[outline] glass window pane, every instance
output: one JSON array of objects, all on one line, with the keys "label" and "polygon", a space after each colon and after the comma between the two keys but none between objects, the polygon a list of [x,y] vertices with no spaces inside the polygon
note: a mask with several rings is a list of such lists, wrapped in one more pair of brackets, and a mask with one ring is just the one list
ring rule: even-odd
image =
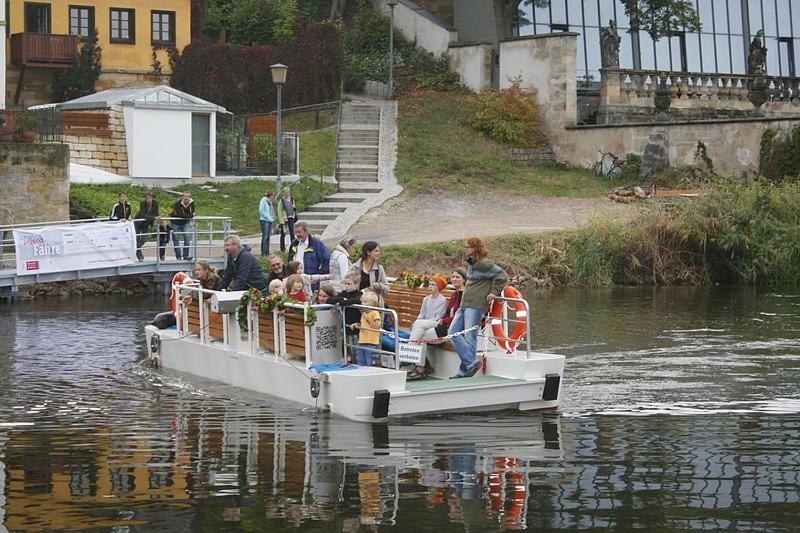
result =
[{"label": "glass window pane", "polygon": [[667,38],[663,38],[658,40],[655,44],[656,54],[656,68],[663,70],[670,70],[669,44]]},{"label": "glass window pane", "polygon": [[712,11],[711,0],[701,0],[699,4],[700,7],[699,12],[700,19],[702,28],[702,32],[707,33],[712,33],[714,29],[714,20],[712,15]]},{"label": "glass window pane", "polygon": [[742,33],[742,16],[740,0],[728,0],[728,7],[730,18],[730,29],[731,33],[741,35]]},{"label": "glass window pane", "polygon": [[651,70],[655,69],[655,56],[652,38],[645,31],[640,31],[641,68],[645,70]]},{"label": "glass window pane", "polygon": [[716,71],[716,67],[714,53],[714,39],[713,35],[703,34],[700,36],[702,48],[702,72],[708,73],[712,73]]},{"label": "glass window pane", "polygon": [[[538,24],[549,25],[550,22],[549,17],[549,11],[547,7],[534,7],[533,11],[535,23]],[[541,31],[538,33],[542,33]]]},{"label": "glass window pane", "polygon": [[583,25],[582,12],[581,8],[583,3],[585,3],[580,0],[568,0],[568,22],[571,26],[575,27],[579,27]]},{"label": "glass window pane", "polygon": [[596,0],[588,0],[583,3],[584,9],[584,13],[585,25],[590,26],[599,27],[599,21]]},{"label": "glass window pane", "polygon": [[[800,4],[795,3],[795,4],[790,5],[790,9],[792,13],[792,23],[794,30],[793,36],[796,37],[800,36]],[[797,49],[796,45],[794,49]]]},{"label": "glass window pane", "polygon": [[746,74],[745,54],[742,52],[743,41],[741,36],[733,36],[731,44],[732,46],[732,58],[733,62],[731,68],[732,73],[741,74]]},{"label": "glass window pane", "polygon": [[700,38],[698,34],[686,34],[687,60],[687,64],[689,72],[701,72],[700,59]]},{"label": "glass window pane", "polygon": [[716,31],[718,33],[728,33],[727,4],[727,0],[713,0],[714,8],[714,15]]},{"label": "glass window pane", "polygon": [[541,24],[537,24],[536,27],[536,34],[546,34],[551,33],[549,26],[550,25]]},{"label": "glass window pane", "polygon": [[617,19],[617,24],[618,28],[622,28],[629,29],[629,18],[625,12],[624,7],[620,5],[621,6],[617,6],[616,13]]},{"label": "glass window pane", "polygon": [[774,38],[767,37],[765,45],[768,47],[767,56],[767,73],[775,76],[779,75],[778,43],[777,39],[773,37]]},{"label": "glass window pane", "polygon": [[728,41],[728,35],[716,35],[717,50],[718,72],[721,73],[730,73],[731,71]]},{"label": "glass window pane", "polygon": [[111,10],[111,19],[112,23],[113,23],[119,20],[120,12]]},{"label": "glass window pane", "polygon": [[778,34],[776,23],[776,16],[774,0],[769,0],[762,2],[764,19],[764,28],[766,36],[777,36]]},{"label": "glass window pane", "polygon": [[552,20],[551,22],[554,23],[567,24],[566,11],[566,5],[565,0],[552,0],[550,4]]},{"label": "glass window pane", "polygon": [[126,20],[122,20],[120,24],[121,29],[126,30],[129,28],[129,22]]},{"label": "glass window pane", "polygon": [[762,29],[762,15],[760,1],[748,1],[749,10],[750,24],[751,34],[754,35],[758,30]]},{"label": "glass window pane", "polygon": [[598,71],[601,66],[601,61],[599,41],[600,40],[599,29],[595,28],[587,28],[586,32],[587,40],[587,58],[586,63],[589,71]]},{"label": "glass window pane", "polygon": [[[614,2],[612,1],[606,1],[600,0],[600,15],[601,25],[604,26],[608,25],[609,20],[615,19]],[[625,10],[620,5],[617,11],[618,14]]]},{"label": "glass window pane", "polygon": [[[778,22],[779,36],[784,37],[790,37],[792,32],[790,11],[788,2],[781,2],[778,3]],[[800,9],[800,3],[796,8]],[[799,27],[797,31],[800,31]]]},{"label": "glass window pane", "polygon": [[[632,69],[634,65],[633,60],[632,40],[630,34],[626,33],[620,32],[621,41],[620,46],[620,67],[623,68]],[[599,45],[598,47],[598,53],[599,51]]]}]

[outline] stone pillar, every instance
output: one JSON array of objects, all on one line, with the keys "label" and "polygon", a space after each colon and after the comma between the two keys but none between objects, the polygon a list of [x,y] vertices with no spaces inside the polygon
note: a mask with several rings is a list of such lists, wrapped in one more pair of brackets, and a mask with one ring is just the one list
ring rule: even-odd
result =
[{"label": "stone pillar", "polygon": [[6,4],[4,1],[0,1],[0,32],[2,32],[2,38],[0,38],[0,57],[2,68],[0,68],[0,109],[4,109],[6,106],[6,38],[5,38],[7,19],[6,8]]},{"label": "stone pillar", "polygon": [[0,197],[0,225],[69,220],[69,147],[63,144],[40,144],[0,143],[0,180],[3,184],[3,193]]}]

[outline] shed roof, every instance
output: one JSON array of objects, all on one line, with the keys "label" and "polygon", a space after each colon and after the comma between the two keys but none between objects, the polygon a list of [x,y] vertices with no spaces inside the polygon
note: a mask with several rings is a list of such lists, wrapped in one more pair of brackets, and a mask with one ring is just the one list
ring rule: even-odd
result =
[{"label": "shed roof", "polygon": [[104,109],[117,105],[131,106],[141,108],[182,110],[195,111],[209,111],[227,113],[227,109],[166,85],[145,87],[128,87],[109,89],[55,105],[58,109],[65,110]]}]

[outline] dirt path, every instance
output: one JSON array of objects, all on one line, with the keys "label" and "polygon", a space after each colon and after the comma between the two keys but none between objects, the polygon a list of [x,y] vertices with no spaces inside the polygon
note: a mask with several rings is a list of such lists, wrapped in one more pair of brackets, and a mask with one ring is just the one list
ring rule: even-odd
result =
[{"label": "dirt path", "polygon": [[368,212],[349,231],[361,241],[375,240],[382,244],[405,244],[455,240],[469,235],[490,236],[514,233],[528,233],[578,227],[587,222],[594,214],[627,217],[633,215],[637,207],[615,203],[605,198],[564,198],[540,196],[522,196],[510,197],[498,191],[479,196],[470,196],[447,194],[410,196],[405,193]]}]

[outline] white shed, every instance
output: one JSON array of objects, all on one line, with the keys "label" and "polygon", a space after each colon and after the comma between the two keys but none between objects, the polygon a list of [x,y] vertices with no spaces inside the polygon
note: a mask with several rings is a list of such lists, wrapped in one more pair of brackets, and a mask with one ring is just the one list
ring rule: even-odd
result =
[{"label": "white shed", "polygon": [[[133,87],[110,89],[59,104],[57,108],[64,112],[98,111],[109,110],[109,127],[113,137],[124,137],[128,175],[132,178],[149,180],[167,178],[189,179],[193,177],[214,177],[216,173],[216,113],[228,113],[224,108],[168,86],[162,85],[150,87]],[[102,154],[94,154],[90,160]]]}]

